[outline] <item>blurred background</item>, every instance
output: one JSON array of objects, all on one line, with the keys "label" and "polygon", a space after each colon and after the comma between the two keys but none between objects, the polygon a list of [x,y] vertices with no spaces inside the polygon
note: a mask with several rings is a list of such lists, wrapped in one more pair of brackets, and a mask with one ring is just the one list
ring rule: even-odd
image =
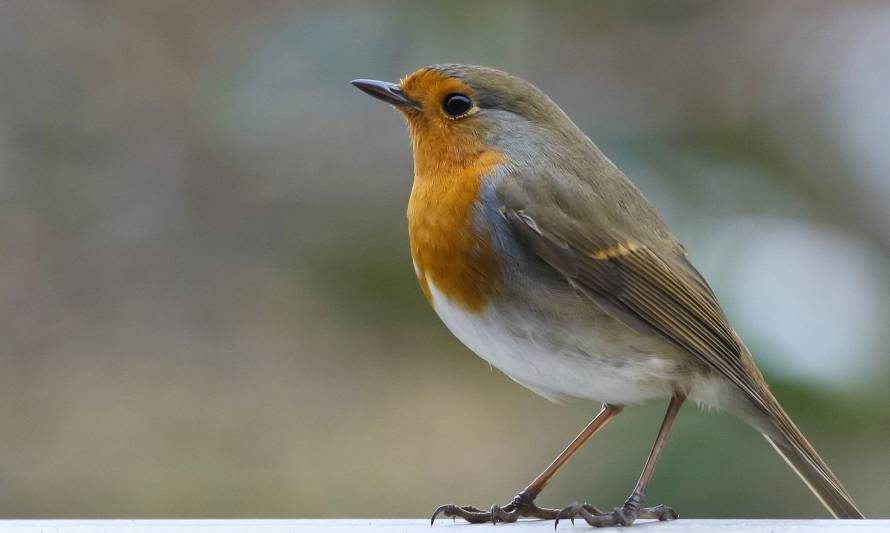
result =
[{"label": "blurred background", "polygon": [[[759,1],[444,2],[7,0],[0,7],[0,517],[426,517],[440,503],[504,504],[541,470],[592,417],[598,406],[583,401],[555,405],[518,386],[461,346],[436,319],[414,281],[404,220],[413,167],[401,117],[347,84],[357,77],[395,80],[428,63],[459,62],[492,65],[529,79],[551,95],[648,196],[689,249],[787,408],[839,475],[869,517],[888,517],[890,458],[890,148],[890,4],[885,2]],[[819,503],[760,436],[733,418],[692,408],[683,410],[650,490],[648,502],[670,504],[687,517],[826,517]],[[664,404],[629,409],[563,471],[538,501],[552,507],[583,499],[606,508],[619,504],[632,488],[662,417]]]}]

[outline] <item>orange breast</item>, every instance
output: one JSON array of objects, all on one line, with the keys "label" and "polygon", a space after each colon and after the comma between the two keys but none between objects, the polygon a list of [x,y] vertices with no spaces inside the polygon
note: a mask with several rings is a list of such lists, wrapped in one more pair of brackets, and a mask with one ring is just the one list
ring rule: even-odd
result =
[{"label": "orange breast", "polygon": [[474,223],[474,206],[478,201],[482,177],[504,160],[503,154],[493,150],[483,150],[456,161],[425,153],[424,147],[415,143],[415,177],[408,208],[408,216],[411,251],[421,287],[428,300],[432,303],[430,282],[453,303],[470,312],[479,312],[484,308],[489,297],[498,291],[501,283],[499,264],[490,244],[490,234],[484,229],[478,229]]}]

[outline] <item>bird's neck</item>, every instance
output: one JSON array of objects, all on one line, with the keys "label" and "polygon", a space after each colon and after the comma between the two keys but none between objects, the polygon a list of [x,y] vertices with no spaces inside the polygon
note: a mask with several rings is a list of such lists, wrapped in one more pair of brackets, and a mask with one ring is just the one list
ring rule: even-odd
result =
[{"label": "bird's neck", "polygon": [[[490,245],[490,236],[486,228],[477,226],[474,215],[474,207],[479,202],[482,179],[505,160],[504,154],[495,150],[480,150],[471,156],[458,150],[445,148],[445,155],[419,151],[415,141],[415,177],[408,207],[408,220],[411,251],[421,288],[432,305],[440,294],[468,312],[482,312],[491,294],[498,290],[500,267]],[[433,148],[420,146],[423,151]]]}]

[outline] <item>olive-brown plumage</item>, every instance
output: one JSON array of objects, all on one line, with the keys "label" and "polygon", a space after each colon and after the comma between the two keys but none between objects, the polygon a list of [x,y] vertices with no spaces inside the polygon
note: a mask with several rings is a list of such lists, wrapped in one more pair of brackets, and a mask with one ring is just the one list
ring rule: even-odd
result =
[{"label": "olive-brown plumage", "polygon": [[[397,107],[406,118],[414,152],[415,178],[408,211],[412,258],[424,293],[447,326],[468,347],[518,382],[547,397],[573,396],[602,401],[605,408],[562,454],[509,504],[486,511],[470,506],[443,505],[435,512],[476,521],[513,521],[522,515],[543,518],[583,517],[590,525],[629,525],[637,518],[672,519],[677,515],[668,507],[641,508],[645,492],[675,416],[686,397],[732,412],[764,434],[835,517],[862,518],[848,493],[776,401],[744,344],[729,324],[711,288],[689,261],[685,250],[637,188],[546,95],[526,81],[489,68],[460,65],[438,65],[419,70],[397,85],[364,80],[354,82],[359,88]],[[653,398],[671,398],[669,409],[639,480],[625,504],[609,514],[583,504],[556,510],[537,508],[533,499],[582,444],[620,412],[623,406]]]}]

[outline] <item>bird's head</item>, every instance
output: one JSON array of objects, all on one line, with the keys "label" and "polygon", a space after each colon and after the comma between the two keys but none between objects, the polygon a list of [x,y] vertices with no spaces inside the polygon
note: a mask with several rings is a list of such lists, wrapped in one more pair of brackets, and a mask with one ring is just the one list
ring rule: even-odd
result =
[{"label": "bird's head", "polygon": [[514,160],[540,153],[543,144],[565,143],[567,139],[583,135],[555,103],[544,93],[527,81],[498,70],[477,66],[446,64],[422,68],[396,83],[362,79],[352,81],[353,85],[373,96],[396,107],[406,118],[414,152],[416,173],[444,164],[466,162],[487,151],[497,151]]}]

